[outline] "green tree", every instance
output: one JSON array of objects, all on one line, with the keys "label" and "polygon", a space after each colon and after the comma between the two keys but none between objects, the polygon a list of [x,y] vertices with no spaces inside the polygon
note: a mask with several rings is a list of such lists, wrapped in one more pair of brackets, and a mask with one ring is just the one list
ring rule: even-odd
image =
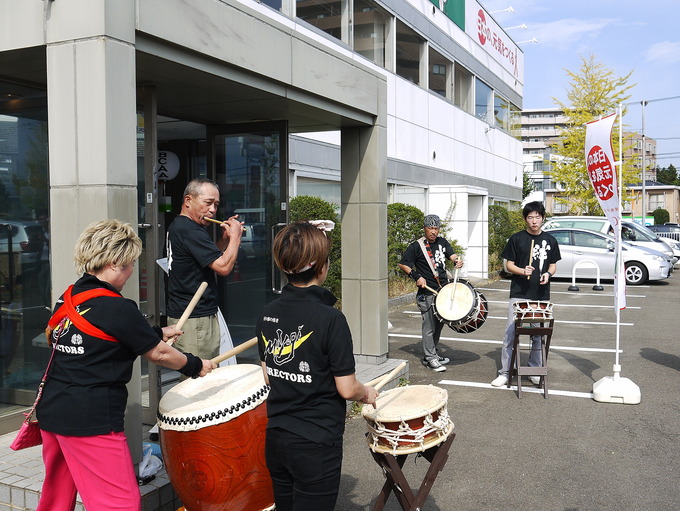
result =
[{"label": "green tree", "polygon": [[[587,173],[585,158],[585,145],[586,123],[615,112],[618,106],[630,98],[628,91],[634,86],[627,83],[633,71],[622,77],[615,76],[612,70],[606,68],[592,56],[588,59],[583,58],[579,72],[565,71],[571,80],[567,93],[568,105],[553,98],[563,111],[566,118],[566,126],[563,130],[558,141],[553,145],[557,157],[550,175],[555,182],[564,189],[563,197],[555,200],[567,207],[570,214],[603,215]],[[622,169],[624,190],[622,200],[630,200],[629,186],[640,180],[630,161],[625,161]],[[618,154],[618,137],[614,137],[614,155]],[[618,131],[617,123],[614,130]]]},{"label": "green tree", "polygon": [[488,249],[489,257],[489,272],[500,270],[502,261],[501,254],[510,236],[515,233],[526,228],[526,224],[523,218],[521,211],[508,211],[505,207],[498,205],[491,205],[489,208],[489,245]]},{"label": "green tree", "polygon": [[526,198],[528,195],[534,191],[533,184],[527,172],[523,172],[523,185],[522,198]]},{"label": "green tree", "polygon": [[666,168],[657,166],[656,170],[657,182],[667,185],[680,185],[680,181],[678,177],[677,169],[671,164]]},{"label": "green tree", "polygon": [[402,273],[397,266],[404,252],[409,244],[423,235],[423,227],[424,213],[417,207],[401,203],[394,203],[387,206],[388,241],[388,274],[390,277],[397,276],[401,276]]},{"label": "green tree", "polygon": [[342,277],[341,268],[341,228],[337,205],[328,202],[318,197],[308,196],[298,196],[290,199],[289,216],[291,222],[302,220],[316,220],[320,219],[333,221],[335,224],[335,228],[327,234],[331,240],[330,265],[329,272],[324,287],[328,288],[336,297],[341,298]]}]

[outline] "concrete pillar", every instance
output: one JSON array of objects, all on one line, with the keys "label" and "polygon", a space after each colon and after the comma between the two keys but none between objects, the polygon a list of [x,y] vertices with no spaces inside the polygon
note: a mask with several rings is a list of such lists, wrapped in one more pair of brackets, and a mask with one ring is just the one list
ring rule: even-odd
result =
[{"label": "concrete pillar", "polygon": [[[87,225],[96,220],[114,218],[137,225],[137,167],[135,49],[134,45],[135,5],[133,0],[63,0],[48,4],[45,19],[47,46],[48,119],[49,125],[50,193],[52,238],[52,264],[54,268],[73,268],[73,248],[78,236]],[[137,362],[131,386],[126,420],[131,426],[126,429],[134,461],[141,459],[141,399],[140,366]],[[54,294],[59,295],[77,276],[74,271],[52,272]],[[138,279],[134,274],[125,287],[125,295],[138,301]]]},{"label": "concrete pillar", "polygon": [[385,360],[388,351],[387,322],[387,159],[386,126],[377,122],[373,127],[359,128],[345,128],[341,132],[342,265],[342,307],[351,329],[354,341],[354,352],[360,362],[379,363]]}]

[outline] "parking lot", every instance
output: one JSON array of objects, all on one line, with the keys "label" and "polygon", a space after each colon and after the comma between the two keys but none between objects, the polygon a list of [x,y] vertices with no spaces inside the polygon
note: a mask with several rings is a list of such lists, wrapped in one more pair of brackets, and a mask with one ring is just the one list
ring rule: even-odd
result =
[{"label": "parking lot", "polygon": [[[526,378],[520,400],[515,389],[495,388],[488,384],[496,376],[507,307],[509,280],[475,284],[489,301],[489,317],[478,331],[462,335],[445,326],[440,346],[442,354],[452,359],[446,372],[434,373],[421,365],[420,316],[414,303],[408,303],[390,311],[390,357],[410,360],[410,384],[433,384],[448,390],[448,410],[454,421],[456,435],[445,467],[436,480],[423,509],[440,511],[521,509],[578,511],[595,510],[644,510],[677,509],[680,498],[680,417],[680,358],[678,354],[680,281],[677,277],[645,286],[627,287],[627,309],[622,311],[620,331],[622,376],[630,379],[641,388],[642,402],[637,405],[600,403],[592,400],[593,383],[614,373],[616,330],[612,282],[604,282],[604,291],[592,291],[592,283],[579,283],[580,292],[568,292],[570,281],[559,280],[552,283],[555,324],[548,366],[550,394],[547,399]],[[347,421],[342,486],[337,511],[370,510],[385,479],[365,443],[366,422],[359,416]],[[416,491],[429,465],[425,459],[410,455],[403,471],[412,488]],[[393,495],[385,506],[386,511],[402,509]]]}]

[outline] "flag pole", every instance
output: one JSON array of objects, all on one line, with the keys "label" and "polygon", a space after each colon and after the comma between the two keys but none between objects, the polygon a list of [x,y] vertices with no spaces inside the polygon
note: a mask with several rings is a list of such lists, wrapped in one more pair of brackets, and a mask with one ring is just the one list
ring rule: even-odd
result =
[{"label": "flag pole", "polygon": [[[613,368],[614,377],[604,377],[593,384],[593,400],[600,402],[630,404],[639,404],[641,400],[640,388],[628,378],[621,378],[620,351],[620,328],[621,308],[616,298],[615,300],[616,328],[616,338],[615,361]],[[622,258],[622,227],[621,223],[622,179],[623,156],[622,152],[623,132],[623,115],[622,104],[619,104],[618,112],[619,126],[619,159],[615,164],[618,168],[618,220],[616,230],[616,267],[617,277],[615,281],[615,296],[618,296],[619,286],[623,286],[625,291],[625,276]]]}]

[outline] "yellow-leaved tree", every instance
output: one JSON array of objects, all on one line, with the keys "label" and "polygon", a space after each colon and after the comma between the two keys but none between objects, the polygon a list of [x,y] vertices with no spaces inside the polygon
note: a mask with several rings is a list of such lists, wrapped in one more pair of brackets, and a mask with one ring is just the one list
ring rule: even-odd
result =
[{"label": "yellow-leaved tree", "polygon": [[[588,59],[582,57],[582,63],[578,72],[566,71],[571,80],[567,93],[568,104],[564,104],[555,98],[553,99],[565,113],[566,125],[556,143],[552,145],[556,157],[552,164],[551,178],[561,190],[560,196],[556,197],[555,201],[565,206],[564,210],[573,215],[603,215],[587,173],[584,151],[585,145],[586,123],[616,112],[618,107],[630,98],[628,91],[636,84],[627,84],[632,72],[622,77],[615,76],[612,70],[606,68],[591,55]],[[630,200],[629,186],[639,181],[638,173],[634,170],[632,161],[623,163],[623,201]],[[615,159],[619,154],[619,124],[622,120],[618,117],[613,130],[613,144]]]}]

